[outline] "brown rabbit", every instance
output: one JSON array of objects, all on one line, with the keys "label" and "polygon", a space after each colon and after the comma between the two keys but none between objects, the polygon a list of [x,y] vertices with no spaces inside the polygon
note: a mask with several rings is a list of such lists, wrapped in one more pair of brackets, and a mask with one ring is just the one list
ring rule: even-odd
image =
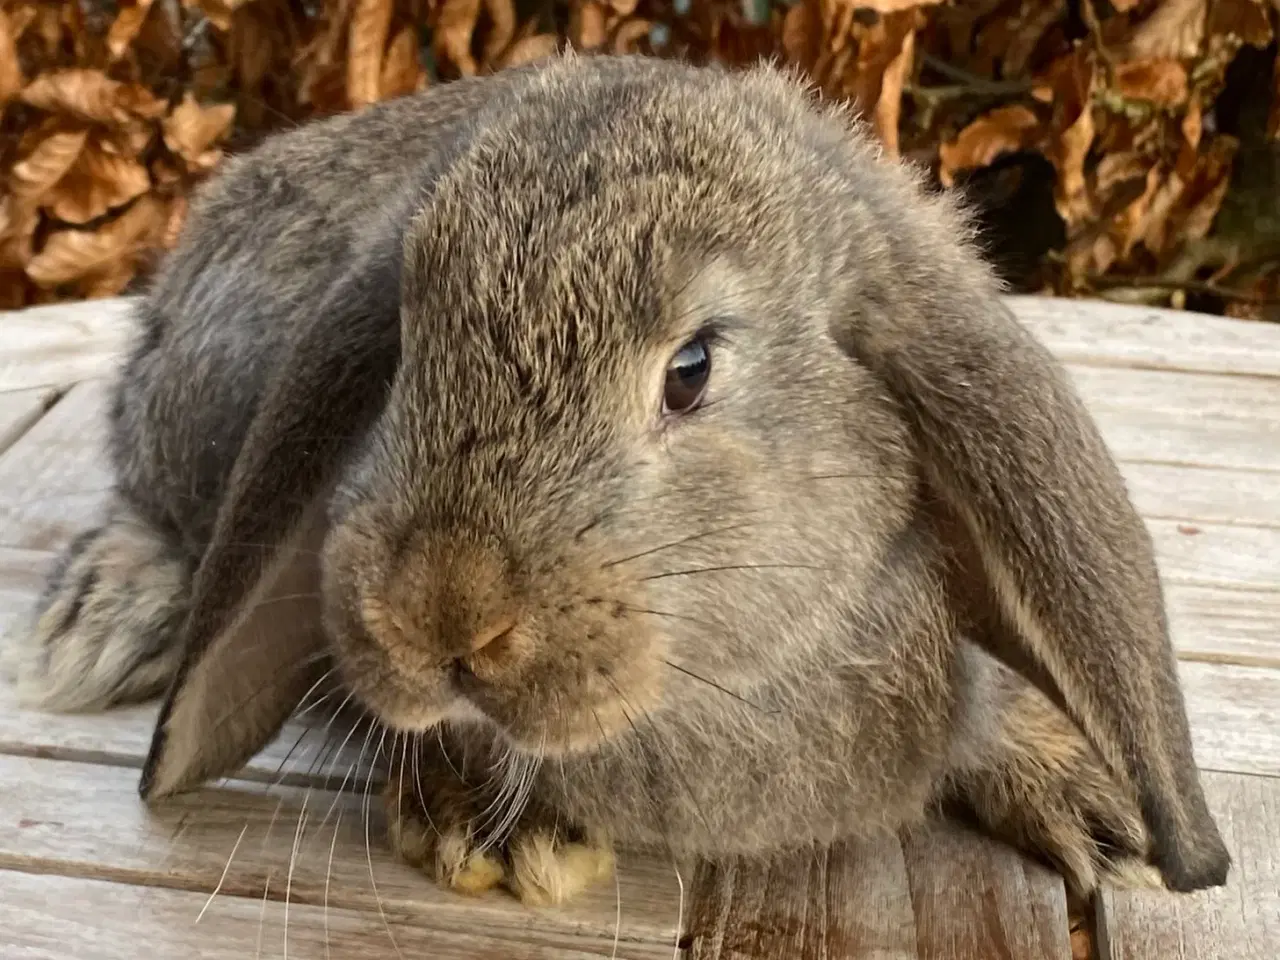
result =
[{"label": "brown rabbit", "polygon": [[568,56],[382,104],[281,135],[230,163],[197,203],[183,240],[138,308],[139,340],[120,376],[110,416],[118,493],[100,527],[77,540],[51,581],[36,630],[14,650],[27,697],[52,708],[90,708],[168,688],[140,789],[149,800],[231,773],[273,737],[329,663],[357,702],[398,738],[388,795],[394,846],[458,890],[505,883],[530,902],[560,901],[608,870],[611,843],[656,844],[681,855],[759,854],[895,829],[954,805],[996,834],[1052,861],[1081,892],[1137,864],[1152,864],[1172,891],[1223,884],[1230,861],[1198,783],[1151,544],[1106,447],[1059,365],[1004,307],[954,199],[926,194],[912,170],[883,160],[857,122],[772,66],[737,72],[641,58]]}]

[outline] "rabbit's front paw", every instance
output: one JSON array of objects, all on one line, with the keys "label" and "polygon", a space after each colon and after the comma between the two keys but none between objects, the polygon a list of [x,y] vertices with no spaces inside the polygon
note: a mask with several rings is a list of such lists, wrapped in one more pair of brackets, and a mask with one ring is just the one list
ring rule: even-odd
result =
[{"label": "rabbit's front paw", "polygon": [[170,680],[181,658],[176,639],[184,614],[190,578],[175,546],[167,536],[121,506],[103,526],[83,533],[65,548],[50,575],[29,629],[5,639],[5,671],[24,705],[52,711],[99,710],[115,704],[145,699],[159,692]]},{"label": "rabbit's front paw", "polygon": [[611,876],[614,868],[613,852],[607,838],[567,827],[537,805],[526,806],[504,837],[495,840],[487,829],[502,818],[488,795],[469,786],[453,772],[433,764],[427,777],[419,768],[416,783],[396,775],[390,776],[384,796],[390,846],[399,857],[429,873],[440,885],[460,893],[477,895],[502,885],[531,907],[564,904],[592,885]]},{"label": "rabbit's front paw", "polygon": [[1026,687],[1011,699],[999,718],[992,718],[992,736],[969,754],[971,760],[948,777],[953,796],[972,812],[987,831],[1054,865],[1076,892],[1087,897],[1101,883],[1131,887],[1163,886],[1159,873],[1150,862],[1150,842],[1134,792],[1112,774],[1073,722],[1037,691]]}]

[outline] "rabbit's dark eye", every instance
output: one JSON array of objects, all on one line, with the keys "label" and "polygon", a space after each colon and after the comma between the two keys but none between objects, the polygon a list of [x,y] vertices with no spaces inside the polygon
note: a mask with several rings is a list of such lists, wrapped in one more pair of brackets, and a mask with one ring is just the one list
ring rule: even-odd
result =
[{"label": "rabbit's dark eye", "polygon": [[664,392],[664,414],[679,414],[691,412],[700,404],[706,389],[711,368],[710,352],[704,339],[696,338],[686,343],[673,357],[667,368]]}]

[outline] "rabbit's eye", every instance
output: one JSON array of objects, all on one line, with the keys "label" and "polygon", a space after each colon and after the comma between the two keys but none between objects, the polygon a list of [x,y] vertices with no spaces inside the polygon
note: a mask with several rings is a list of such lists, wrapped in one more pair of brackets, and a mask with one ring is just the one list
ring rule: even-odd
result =
[{"label": "rabbit's eye", "polygon": [[696,338],[686,343],[674,356],[667,367],[664,392],[664,414],[680,414],[690,412],[699,405],[705,392],[711,368],[710,352],[704,339]]}]

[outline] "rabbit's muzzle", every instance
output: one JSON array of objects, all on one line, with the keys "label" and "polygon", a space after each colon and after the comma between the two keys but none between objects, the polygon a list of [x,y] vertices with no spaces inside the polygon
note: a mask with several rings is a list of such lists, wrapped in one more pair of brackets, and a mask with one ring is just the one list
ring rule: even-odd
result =
[{"label": "rabbit's muzzle", "polygon": [[598,568],[583,568],[551,577],[533,577],[511,561],[496,541],[467,534],[435,534],[419,535],[392,560],[378,551],[352,563],[352,551],[333,552],[340,568],[332,578],[330,630],[342,672],[357,697],[394,729],[417,732],[444,722],[479,722],[495,727],[513,747],[546,755],[583,752],[632,729],[659,700],[665,639],[644,614],[645,604],[631,595],[624,577]]}]

